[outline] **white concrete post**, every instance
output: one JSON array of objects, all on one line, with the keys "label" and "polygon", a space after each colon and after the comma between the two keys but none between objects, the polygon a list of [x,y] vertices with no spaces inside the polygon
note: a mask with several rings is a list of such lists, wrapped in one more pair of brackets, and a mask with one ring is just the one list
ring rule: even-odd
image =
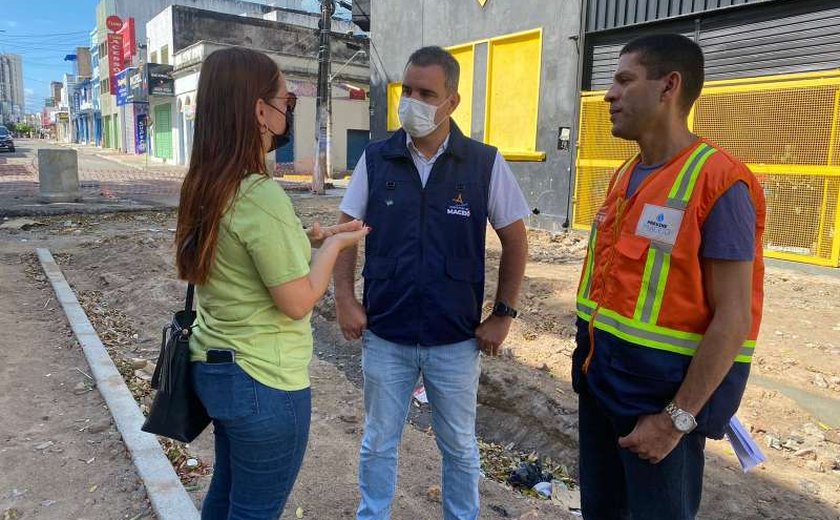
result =
[{"label": "white concrete post", "polygon": [[78,156],[76,150],[68,149],[39,149],[38,154],[38,162],[40,189],[40,197],[43,202],[75,202],[80,200],[80,188],[78,176]]}]

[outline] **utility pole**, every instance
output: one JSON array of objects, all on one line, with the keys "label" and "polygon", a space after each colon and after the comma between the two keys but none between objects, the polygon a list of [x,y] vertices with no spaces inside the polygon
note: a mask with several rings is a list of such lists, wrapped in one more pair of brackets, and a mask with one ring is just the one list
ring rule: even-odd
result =
[{"label": "utility pole", "polygon": [[331,164],[329,140],[331,139],[331,107],[330,74],[331,50],[330,44],[331,28],[331,19],[335,9],[334,0],[321,0],[321,12],[319,50],[318,58],[319,66],[316,107],[317,126],[315,167],[313,173],[312,192],[321,195],[325,194],[325,182],[331,171]]}]

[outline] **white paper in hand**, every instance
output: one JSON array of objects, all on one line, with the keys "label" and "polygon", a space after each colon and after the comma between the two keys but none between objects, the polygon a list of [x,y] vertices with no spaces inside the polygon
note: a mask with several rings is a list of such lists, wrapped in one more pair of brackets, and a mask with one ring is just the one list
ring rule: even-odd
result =
[{"label": "white paper in hand", "polygon": [[744,428],[737,417],[733,416],[730,420],[725,432],[728,439],[745,473],[753,469],[767,459],[765,455],[748,432]]}]

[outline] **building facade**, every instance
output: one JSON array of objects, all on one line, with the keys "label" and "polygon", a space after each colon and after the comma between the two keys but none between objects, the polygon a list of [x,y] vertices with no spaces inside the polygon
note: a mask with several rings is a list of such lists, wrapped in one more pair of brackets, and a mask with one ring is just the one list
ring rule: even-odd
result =
[{"label": "building facade", "polygon": [[765,256],[836,267],[840,266],[840,70],[840,6],[835,0],[709,0],[702,2],[639,0],[589,0],[586,11],[585,58],[582,63],[581,129],[577,157],[574,226],[587,229],[604,197],[611,171],[636,151],[634,144],[611,137],[607,105],[602,101],[604,90],[609,87],[621,47],[636,36],[660,32],[677,32],[693,39],[703,48],[706,61],[706,84],[688,119],[691,129],[719,144],[746,163],[763,183],[768,210],[764,243]]},{"label": "building facade", "polygon": [[74,100],[78,99],[77,81],[76,77],[72,74],[64,74],[62,84],[61,92],[57,107],[59,109],[55,112],[56,138],[59,142],[67,143],[76,142],[77,136],[76,129],[76,125],[72,115],[75,111]]},{"label": "building facade", "polygon": [[[293,141],[272,158],[280,170],[286,172],[311,173],[314,162],[315,140],[315,100],[317,80],[317,38],[313,37],[318,21],[317,15],[298,10],[275,10],[260,18],[239,16],[176,5],[166,9],[147,25],[149,66],[156,63],[158,70],[171,70],[172,85],[168,88],[164,77],[158,83],[162,88],[155,93],[149,84],[149,113],[152,123],[151,128],[152,154],[159,159],[187,165],[191,151],[197,85],[203,60],[215,50],[241,45],[264,52],[273,58],[284,72],[290,90],[298,96]],[[369,138],[369,105],[366,96],[369,74],[367,52],[360,52],[367,44],[347,35],[353,26],[348,22],[337,21],[331,49],[334,76],[332,93],[333,123],[331,155],[334,173],[343,172],[353,167]]]},{"label": "building facade", "polygon": [[72,83],[71,90],[68,100],[69,104],[68,108],[72,127],[71,138],[74,143],[96,144],[95,131],[95,120],[93,96],[93,60],[91,51],[89,47],[78,47],[73,55],[75,82]]},{"label": "building facade", "polygon": [[621,47],[637,36],[659,32],[678,32],[693,39],[705,50],[707,83],[688,120],[693,131],[716,141],[749,165],[764,184],[769,210],[764,244],[766,256],[840,267],[840,84],[840,4],[835,0],[592,0],[553,2],[530,0],[467,0],[443,3],[426,0],[392,0],[385,9],[376,1],[354,4],[353,18],[363,25],[369,18],[374,58],[371,69],[371,126],[374,139],[384,138],[399,126],[397,112],[403,68],[411,51],[428,44],[448,48],[461,65],[461,105],[453,118],[466,134],[499,148],[508,160],[534,211],[528,225],[554,231],[568,226],[587,230],[603,200],[612,171],[637,151],[633,143],[612,138],[604,91],[611,83]]},{"label": "building facade", "polygon": [[91,60],[90,99],[87,104],[83,104],[82,111],[86,114],[91,138],[88,144],[92,144],[98,146],[102,146],[103,137],[102,132],[102,120],[100,106],[101,90],[100,69],[101,58],[99,52],[101,38],[98,29],[94,28],[90,33],[90,40],[89,45]]},{"label": "building facade", "polygon": [[[271,11],[273,8],[261,3],[238,0],[100,0],[96,7],[97,30],[100,36],[99,50],[100,62],[100,107],[103,131],[103,146],[133,153],[130,143],[123,142],[135,114],[129,110],[128,114],[116,104],[115,77],[123,68],[139,66],[141,58],[147,61],[161,62],[162,56],[154,56],[155,60],[144,51],[147,46],[146,24],[168,6],[175,4],[186,4],[193,7],[245,16],[261,16]],[[108,29],[107,20],[112,16],[117,16],[124,24],[133,19],[134,31],[130,34],[124,34],[124,46],[134,46],[135,54],[116,61],[108,59],[108,34],[114,32]],[[171,57],[171,51],[167,50]]]},{"label": "building facade", "polygon": [[23,64],[21,56],[16,54],[0,54],[0,123],[12,123],[21,122],[25,115],[25,104],[23,74]]},{"label": "building facade", "polygon": [[546,2],[531,0],[464,0],[456,2],[432,2],[428,0],[391,0],[386,9],[381,2],[363,2],[353,13],[361,22],[369,14],[373,57],[371,71],[371,127],[374,140],[384,138],[399,127],[397,111],[404,68],[411,53],[422,46],[436,45],[449,49],[461,65],[460,90],[461,103],[453,118],[465,135],[497,147],[509,163],[533,211],[528,225],[557,231],[568,225],[573,161],[572,135],[577,119],[579,44],[581,9],[579,1]]},{"label": "building facade", "polygon": [[62,93],[63,83],[59,81],[52,81],[50,85],[50,91],[53,102],[53,104],[48,106],[58,106],[61,99]]},{"label": "building facade", "polygon": [[706,60],[706,80],[711,81],[837,69],[840,65],[840,4],[831,0],[709,0],[704,2],[639,0],[590,0],[587,7],[586,30],[586,58],[584,63],[583,90],[596,90],[605,88],[610,84],[621,46],[634,37],[654,32],[676,32],[692,38],[703,48]]}]

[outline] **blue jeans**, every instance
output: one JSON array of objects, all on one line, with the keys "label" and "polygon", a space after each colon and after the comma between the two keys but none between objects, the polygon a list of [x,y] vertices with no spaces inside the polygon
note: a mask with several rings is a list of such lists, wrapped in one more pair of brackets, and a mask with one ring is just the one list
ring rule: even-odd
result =
[{"label": "blue jeans", "polygon": [[443,459],[442,482],[443,515],[446,520],[475,520],[479,514],[478,484],[480,475],[479,455],[475,433],[476,403],[480,367],[478,347],[474,339],[454,344],[425,347],[395,344],[378,337],[369,331],[365,331],[362,362],[364,377],[365,426],[361,449],[359,476],[361,500],[357,513],[357,520],[381,520],[390,518],[391,503],[396,489],[398,453],[400,442],[418,375],[422,374],[432,411],[432,422],[436,440]]},{"label": "blue jeans", "polygon": [[683,437],[671,453],[657,464],[647,462],[628,450],[618,447],[618,437],[628,435],[635,425],[635,419],[619,419],[607,415],[583,382],[579,396],[579,473],[583,516],[585,520],[693,520],[700,506],[703,479],[705,436],[696,432]]},{"label": "blue jeans", "polygon": [[233,362],[214,364],[198,362],[192,364],[192,376],[195,390],[213,420],[215,437],[215,461],[213,477],[201,511],[201,520],[275,520],[281,513],[300,469],[308,439],[311,414],[311,390],[283,391],[259,383]]}]

